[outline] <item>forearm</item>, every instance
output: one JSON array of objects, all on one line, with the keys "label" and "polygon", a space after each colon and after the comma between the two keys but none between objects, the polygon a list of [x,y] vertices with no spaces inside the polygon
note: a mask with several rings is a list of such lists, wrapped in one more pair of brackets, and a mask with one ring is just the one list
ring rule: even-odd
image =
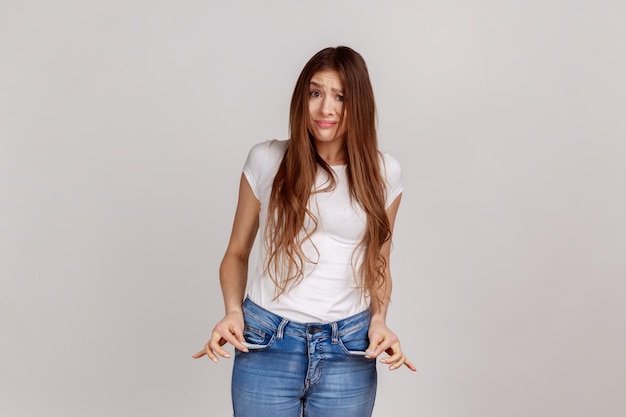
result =
[{"label": "forearm", "polygon": [[220,282],[224,301],[225,313],[236,312],[241,312],[243,299],[245,295],[246,283],[247,283],[248,263],[247,257],[242,257],[232,254],[227,253],[224,257],[220,266]]},{"label": "forearm", "polygon": [[[384,243],[381,249],[381,254],[385,261],[385,279],[382,286],[376,288],[370,296],[370,303],[371,321],[379,321],[386,322],[387,313],[391,297],[392,289],[392,282],[390,262],[392,236],[390,235],[389,239]],[[392,234],[401,198],[401,193],[387,209],[387,213]]]},{"label": "forearm", "polygon": [[381,287],[377,288],[374,294],[370,298],[370,305],[371,321],[381,321],[385,323],[392,291],[392,282],[390,274],[386,274],[385,284]]}]

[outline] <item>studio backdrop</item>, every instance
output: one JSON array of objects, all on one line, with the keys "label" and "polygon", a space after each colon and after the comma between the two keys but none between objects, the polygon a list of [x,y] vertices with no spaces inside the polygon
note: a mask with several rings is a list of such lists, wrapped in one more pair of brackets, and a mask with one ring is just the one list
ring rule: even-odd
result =
[{"label": "studio backdrop", "polygon": [[144,1],[4,0],[0,5],[0,417],[177,417],[230,416],[230,361],[192,360],[224,313],[217,271],[229,237],[242,167],[250,146],[267,139],[287,139],[289,102],[299,72],[310,57],[325,46],[347,45],[360,52],[368,64],[377,102],[380,148],[396,157],[403,165],[404,191],[396,225],[391,263],[395,288],[388,320],[419,372],[389,371],[381,363],[375,416],[474,417],[611,417],[626,415],[625,377],[626,181],[626,3],[619,1],[496,0],[388,1]]}]

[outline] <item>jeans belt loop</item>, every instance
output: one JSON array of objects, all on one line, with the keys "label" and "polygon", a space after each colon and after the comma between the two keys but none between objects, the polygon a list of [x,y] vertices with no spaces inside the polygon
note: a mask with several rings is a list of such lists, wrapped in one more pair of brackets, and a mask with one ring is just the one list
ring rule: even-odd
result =
[{"label": "jeans belt loop", "polygon": [[331,325],[331,343],[334,344],[338,344],[338,327],[337,322],[332,322]]},{"label": "jeans belt loop", "polygon": [[283,338],[283,332],[286,325],[288,324],[289,320],[283,318],[277,329],[276,335],[276,339],[278,340],[282,340]]}]

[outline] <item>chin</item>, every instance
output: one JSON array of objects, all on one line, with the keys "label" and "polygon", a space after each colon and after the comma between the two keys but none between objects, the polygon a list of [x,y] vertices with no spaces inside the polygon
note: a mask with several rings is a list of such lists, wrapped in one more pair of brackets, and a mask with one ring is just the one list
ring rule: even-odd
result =
[{"label": "chin", "polygon": [[324,132],[321,134],[318,132],[313,132],[312,134],[315,140],[321,142],[327,143],[342,139],[342,135],[337,135],[336,132]]},{"label": "chin", "polygon": [[324,136],[314,135],[315,140],[319,142],[323,142],[326,143],[334,141],[337,138],[333,136]]}]

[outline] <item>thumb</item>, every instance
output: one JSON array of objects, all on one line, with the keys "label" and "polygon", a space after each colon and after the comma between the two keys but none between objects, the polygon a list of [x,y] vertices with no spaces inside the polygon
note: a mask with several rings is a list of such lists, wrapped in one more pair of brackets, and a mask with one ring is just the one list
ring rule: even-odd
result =
[{"label": "thumb", "polygon": [[232,330],[232,333],[237,341],[241,342],[245,342],[245,339],[243,335],[243,329],[242,329],[238,327],[234,327]]},{"label": "thumb", "polygon": [[377,346],[377,341],[376,343],[375,339],[370,339],[370,341],[369,345],[366,350],[366,356],[369,357],[373,357]]}]

